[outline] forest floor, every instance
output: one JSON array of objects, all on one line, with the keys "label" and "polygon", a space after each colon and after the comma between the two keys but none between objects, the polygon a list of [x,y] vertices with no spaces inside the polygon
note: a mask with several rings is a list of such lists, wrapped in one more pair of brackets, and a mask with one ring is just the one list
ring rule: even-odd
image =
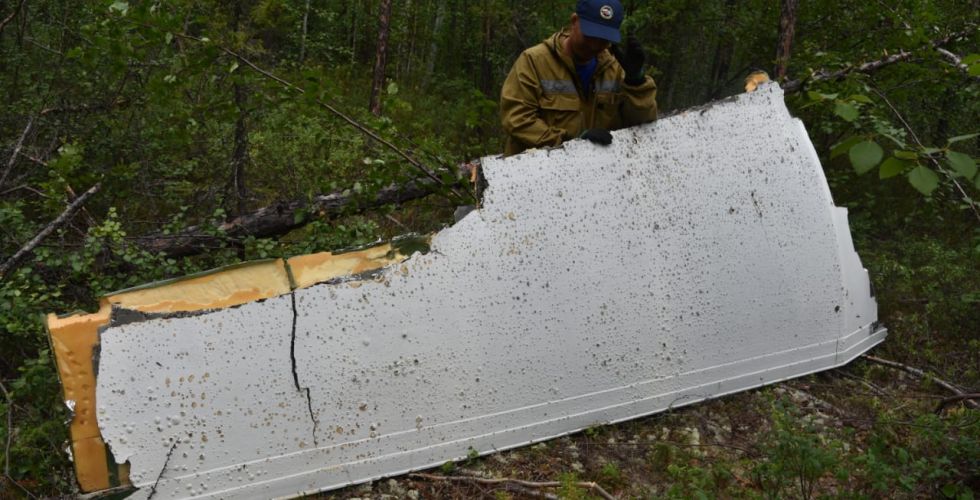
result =
[{"label": "forest floor", "polygon": [[[711,498],[926,497],[971,498],[980,486],[976,437],[980,412],[952,404],[936,409],[949,394],[929,380],[861,358],[849,366],[615,425],[599,426],[571,435],[529,446],[445,465],[424,475],[399,476],[316,496],[326,499],[475,498]],[[486,479],[510,479],[539,483],[558,482],[559,486],[523,485],[516,482],[493,482]],[[596,482],[602,489],[589,489],[587,482]]]}]

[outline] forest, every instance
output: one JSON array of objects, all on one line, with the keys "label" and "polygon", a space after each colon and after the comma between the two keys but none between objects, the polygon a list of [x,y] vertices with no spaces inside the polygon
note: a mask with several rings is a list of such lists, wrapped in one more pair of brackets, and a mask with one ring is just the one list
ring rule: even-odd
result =
[{"label": "forest", "polygon": [[[95,311],[100,296],[118,290],[246,261],[355,247],[409,233],[428,233],[452,225],[455,207],[478,202],[459,166],[503,151],[498,103],[500,88],[518,54],[568,25],[574,0],[168,0],[0,0],[0,339],[0,498],[34,498],[78,494],[67,444],[70,413],[64,402],[44,323],[48,312]],[[744,80],[752,72],[765,71],[784,88],[791,113],[805,122],[838,206],[848,207],[854,243],[872,279],[888,340],[847,367],[627,423],[596,428],[545,444],[443,466],[440,471],[333,492],[327,498],[373,497],[454,498],[694,498],[973,498],[980,489],[980,181],[980,0],[623,0],[627,15],[622,30],[642,43],[662,116],[743,92]]]}]

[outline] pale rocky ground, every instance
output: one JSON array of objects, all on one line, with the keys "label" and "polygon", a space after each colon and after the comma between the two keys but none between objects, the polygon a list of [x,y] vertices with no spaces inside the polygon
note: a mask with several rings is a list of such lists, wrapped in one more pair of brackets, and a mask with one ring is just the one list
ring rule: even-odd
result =
[{"label": "pale rocky ground", "polygon": [[[907,409],[909,419],[922,412],[930,412],[945,395],[941,390],[924,389],[922,382],[904,373],[881,368],[861,360],[843,368],[615,425],[600,426],[569,436],[444,467],[425,472],[430,474],[484,478],[506,478],[540,482],[555,481],[572,472],[578,481],[595,481],[616,498],[688,497],[686,493],[669,490],[678,483],[678,471],[668,472],[669,465],[706,469],[722,464],[730,474],[717,478],[724,490],[733,492],[732,497],[762,496],[751,470],[766,459],[762,444],[771,436],[774,400],[786,402],[797,409],[798,421],[819,434],[838,439],[844,453],[862,451],[863,441],[879,417],[879,407]],[[323,494],[317,498],[379,500],[433,498],[467,499],[472,498],[573,498],[577,492],[553,488],[531,489],[509,485],[490,485],[473,482],[446,482],[403,476]],[[815,485],[815,494],[846,492],[848,487],[827,476]],[[779,497],[804,497],[790,488]],[[581,489],[579,498],[602,498]]]}]

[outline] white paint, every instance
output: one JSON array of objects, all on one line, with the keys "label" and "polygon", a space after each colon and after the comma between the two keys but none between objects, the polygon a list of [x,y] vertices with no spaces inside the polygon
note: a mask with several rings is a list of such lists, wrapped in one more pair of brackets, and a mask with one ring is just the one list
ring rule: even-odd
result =
[{"label": "white paint", "polygon": [[[296,364],[300,391],[293,382],[290,349],[293,321],[290,296],[195,317],[144,321],[104,331],[98,393],[101,431],[117,457],[130,458],[138,497],[261,497],[294,496],[434,466],[476,450],[482,454],[566,434],[598,423],[617,422],[840,365],[884,339],[866,275],[852,246],[844,210],[834,207],[817,157],[801,123],[789,116],[776,86],[616,134],[610,149],[575,140],[560,149],[482,161],[490,185],[483,208],[435,236],[432,252],[385,271],[381,279],[360,284],[324,285],[296,291]],[[212,375],[200,388],[183,387],[173,397],[163,383],[192,373]],[[187,410],[188,391],[207,392],[207,408]],[[158,431],[156,419],[181,418]]]}]

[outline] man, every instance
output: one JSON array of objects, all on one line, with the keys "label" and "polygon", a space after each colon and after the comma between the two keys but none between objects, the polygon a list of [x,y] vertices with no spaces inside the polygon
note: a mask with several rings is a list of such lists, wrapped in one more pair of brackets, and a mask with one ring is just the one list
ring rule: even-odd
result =
[{"label": "man", "polygon": [[657,118],[656,87],[654,80],[644,74],[645,55],[639,43],[630,37],[624,50],[610,44],[621,42],[619,29],[625,15],[620,0],[579,0],[571,19],[571,25],[542,43],[524,51],[515,63],[502,88],[500,105],[503,128],[508,135],[505,150],[506,155],[516,154],[530,148],[559,146],[564,141],[580,137],[602,145],[611,145],[612,137],[610,131],[651,121]]}]

